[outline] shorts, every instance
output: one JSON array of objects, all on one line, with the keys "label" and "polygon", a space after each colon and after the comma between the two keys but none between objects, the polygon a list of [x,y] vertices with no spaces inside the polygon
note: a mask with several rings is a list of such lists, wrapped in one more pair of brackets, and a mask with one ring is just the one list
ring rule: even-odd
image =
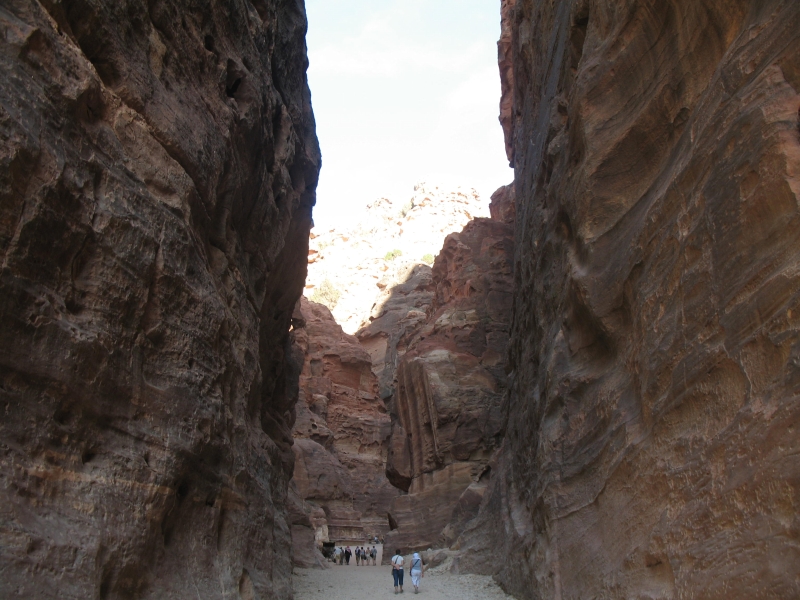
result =
[{"label": "shorts", "polygon": [[401,569],[394,569],[392,570],[394,581],[394,585],[395,587],[403,585],[403,581],[404,571]]}]

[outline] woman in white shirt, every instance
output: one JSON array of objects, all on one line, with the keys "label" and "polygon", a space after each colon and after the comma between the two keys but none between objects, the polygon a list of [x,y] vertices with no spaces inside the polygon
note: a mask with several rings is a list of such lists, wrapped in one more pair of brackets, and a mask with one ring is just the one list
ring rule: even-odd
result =
[{"label": "woman in white shirt", "polygon": [[399,588],[399,593],[403,593],[404,558],[401,554],[401,550],[397,548],[395,555],[391,558],[392,571],[394,582],[395,594],[398,594],[398,586]]},{"label": "woman in white shirt", "polygon": [[414,553],[411,563],[410,570],[411,579],[414,586],[415,594],[419,593],[419,587],[421,578],[424,577],[424,571],[422,561],[419,553]]}]

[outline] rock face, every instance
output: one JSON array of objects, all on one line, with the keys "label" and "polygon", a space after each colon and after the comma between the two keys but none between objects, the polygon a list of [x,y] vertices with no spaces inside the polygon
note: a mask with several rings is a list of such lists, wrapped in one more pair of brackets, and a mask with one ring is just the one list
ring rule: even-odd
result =
[{"label": "rock face", "polygon": [[694,0],[640,2],[520,0],[504,3],[513,64],[513,109],[506,138],[512,140],[517,196],[515,291],[511,335],[508,428],[479,517],[460,540],[462,567],[492,571],[520,598],[787,598],[800,596],[800,441],[796,429],[800,420],[800,133],[800,4],[794,1]]},{"label": "rock face", "polygon": [[393,287],[405,283],[415,265],[432,264],[446,236],[461,229],[474,217],[488,216],[486,205],[474,190],[448,190],[422,182],[415,187],[413,194],[406,202],[382,198],[367,206],[365,212],[349,227],[321,231],[313,230],[309,250],[309,272],[305,292],[306,296],[331,308],[334,317],[347,333],[354,334],[380,315]]},{"label": "rock face", "polygon": [[[297,419],[293,430],[295,459],[294,480],[299,496],[309,504],[310,519],[315,521],[316,539],[321,541],[362,540],[367,536],[382,536],[389,528],[387,516],[392,500],[400,493],[388,481],[385,474],[391,423],[384,401],[378,396],[378,381],[372,370],[371,357],[355,337],[345,334],[325,306],[302,298],[294,315],[296,343],[303,356],[303,367],[300,379],[300,400],[297,406]],[[298,539],[294,545],[306,551],[307,544]]]},{"label": "rock face", "polygon": [[299,368],[288,355],[291,312],[304,286],[308,233],[320,160],[305,75],[305,16],[302,2],[210,0],[114,0],[6,0],[0,10],[0,380],[0,572],[0,597],[75,598],[291,597],[287,487],[293,468],[291,429]]},{"label": "rock face", "polygon": [[512,293],[511,268],[514,248],[512,223],[500,217],[513,218],[513,187],[499,189],[493,198],[492,213],[497,219],[476,218],[460,232],[449,235],[435,262],[432,275],[433,299],[421,319],[411,318],[417,326],[403,328],[393,349],[397,356],[396,385],[391,404],[393,416],[391,444],[387,464],[387,475],[394,485],[408,493],[395,499],[390,513],[397,528],[386,537],[387,545],[409,551],[453,543],[466,522],[476,515],[486,486],[486,463],[499,442],[504,427],[502,401],[506,385],[505,364]]}]

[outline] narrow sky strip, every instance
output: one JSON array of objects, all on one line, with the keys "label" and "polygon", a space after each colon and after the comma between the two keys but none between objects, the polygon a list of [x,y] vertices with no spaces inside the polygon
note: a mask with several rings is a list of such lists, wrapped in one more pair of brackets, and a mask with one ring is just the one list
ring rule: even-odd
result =
[{"label": "narrow sky strip", "polygon": [[487,200],[492,191],[514,179],[505,157],[502,132],[497,119],[500,93],[496,44],[499,34],[499,0],[307,0],[309,66],[309,79],[323,159],[315,218],[317,228],[328,228],[351,218],[369,202],[383,196],[402,200],[412,195],[415,182],[434,182],[449,187],[475,187]]}]

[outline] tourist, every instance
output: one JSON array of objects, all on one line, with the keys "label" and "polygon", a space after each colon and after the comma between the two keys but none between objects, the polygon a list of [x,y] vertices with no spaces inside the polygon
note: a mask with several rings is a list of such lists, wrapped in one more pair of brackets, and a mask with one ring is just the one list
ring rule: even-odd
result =
[{"label": "tourist", "polygon": [[413,556],[410,568],[410,574],[415,594],[419,593],[419,587],[421,578],[424,577],[424,573],[423,564],[419,553],[414,553]]},{"label": "tourist", "polygon": [[340,546],[338,549],[338,564],[342,566],[344,559],[344,549]]},{"label": "tourist", "polygon": [[401,550],[397,549],[395,554],[391,560],[394,583],[395,593],[397,595],[399,587],[399,593],[403,593],[404,558],[401,554]]},{"label": "tourist", "polygon": [[372,565],[376,567],[376,562],[377,552],[376,548],[373,544],[372,550],[371,548],[370,554],[372,559]]},{"label": "tourist", "polygon": [[352,555],[352,552],[349,546],[350,545],[348,545],[345,550],[344,557],[345,555],[345,562],[349,567],[349,562]]},{"label": "tourist", "polygon": [[367,566],[368,564],[368,554],[362,545],[361,550],[362,562],[362,566]]},{"label": "tourist", "polygon": [[360,566],[361,553],[360,549],[357,545],[355,549],[355,554],[356,566]]}]

